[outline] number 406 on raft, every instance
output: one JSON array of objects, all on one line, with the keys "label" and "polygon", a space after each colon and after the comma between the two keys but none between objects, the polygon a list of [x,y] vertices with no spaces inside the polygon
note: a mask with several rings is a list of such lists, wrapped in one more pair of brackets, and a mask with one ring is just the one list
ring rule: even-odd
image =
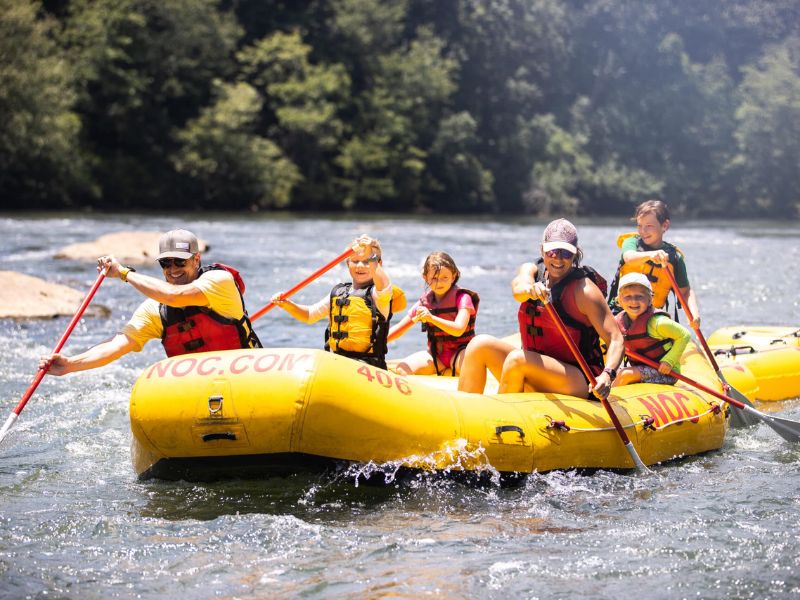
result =
[{"label": "number 406 on raft", "polygon": [[382,370],[373,368],[367,365],[363,365],[356,372],[364,376],[370,384],[374,382],[386,388],[396,387],[399,392],[405,395],[409,395],[411,391],[409,384],[404,378],[394,376]]}]

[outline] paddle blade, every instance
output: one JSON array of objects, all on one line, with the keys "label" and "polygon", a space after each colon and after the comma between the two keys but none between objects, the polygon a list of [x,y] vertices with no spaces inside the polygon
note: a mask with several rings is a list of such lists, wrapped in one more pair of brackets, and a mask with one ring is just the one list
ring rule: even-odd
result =
[{"label": "paddle blade", "polygon": [[0,430],[0,443],[1,445],[4,438],[5,438],[17,419],[18,415],[17,413],[12,412]]},{"label": "paddle blade", "polygon": [[[756,425],[759,421],[757,416],[743,409],[737,407],[732,405],[730,426],[734,428],[744,428]],[[753,408],[752,402],[738,390],[728,384],[722,372],[717,370],[718,377],[728,388],[729,394],[733,399],[737,400],[746,406]]]},{"label": "paddle blade", "polygon": [[632,459],[636,467],[637,471],[641,474],[651,474],[653,473],[644,463],[641,459],[630,441],[626,442],[628,443],[623,443],[625,447]]},{"label": "paddle blade", "polygon": [[787,441],[794,443],[800,442],[800,423],[783,418],[765,414],[763,413],[759,413],[761,419],[777,433]]}]

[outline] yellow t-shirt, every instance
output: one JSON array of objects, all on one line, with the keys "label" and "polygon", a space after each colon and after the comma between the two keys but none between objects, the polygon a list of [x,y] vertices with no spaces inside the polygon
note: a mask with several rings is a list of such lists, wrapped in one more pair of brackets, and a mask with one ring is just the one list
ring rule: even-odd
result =
[{"label": "yellow t-shirt", "polygon": [[[207,308],[224,317],[238,319],[243,316],[243,306],[238,290],[231,274],[223,270],[212,270],[204,273],[189,285],[193,285],[203,293],[208,302]],[[148,297],[136,310],[129,321],[123,328],[121,332],[135,343],[135,351],[139,352],[148,340],[155,339],[161,339],[163,335],[163,326],[160,315],[158,302]]]}]

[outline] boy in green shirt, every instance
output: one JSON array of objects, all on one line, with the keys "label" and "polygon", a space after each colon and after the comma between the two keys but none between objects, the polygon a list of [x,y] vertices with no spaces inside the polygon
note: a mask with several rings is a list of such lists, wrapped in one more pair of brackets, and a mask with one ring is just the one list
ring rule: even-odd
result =
[{"label": "boy in green shirt", "polygon": [[668,268],[672,270],[676,281],[695,320],[689,324],[693,327],[700,327],[700,313],[696,295],[690,286],[683,254],[676,246],[662,239],[670,226],[670,219],[667,205],[659,200],[650,200],[638,205],[634,217],[637,224],[637,233],[620,236],[618,243],[623,251],[618,270],[609,290],[609,304],[615,313],[621,309],[617,301],[618,283],[620,277],[632,272],[645,273],[652,286],[652,304],[657,309],[664,309],[671,286],[671,280],[664,270]]}]

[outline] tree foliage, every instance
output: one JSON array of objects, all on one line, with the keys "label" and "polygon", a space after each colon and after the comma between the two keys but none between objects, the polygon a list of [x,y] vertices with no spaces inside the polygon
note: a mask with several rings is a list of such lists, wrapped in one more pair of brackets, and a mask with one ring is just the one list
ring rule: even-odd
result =
[{"label": "tree foliage", "polygon": [[63,207],[268,210],[272,209],[619,214],[647,197],[663,197],[676,212],[697,215],[798,217],[800,209],[800,53],[795,0],[680,0],[644,3],[627,0],[329,0],[286,1],[230,0],[0,0],[0,108],[6,118],[0,128],[0,191],[6,208]]}]

